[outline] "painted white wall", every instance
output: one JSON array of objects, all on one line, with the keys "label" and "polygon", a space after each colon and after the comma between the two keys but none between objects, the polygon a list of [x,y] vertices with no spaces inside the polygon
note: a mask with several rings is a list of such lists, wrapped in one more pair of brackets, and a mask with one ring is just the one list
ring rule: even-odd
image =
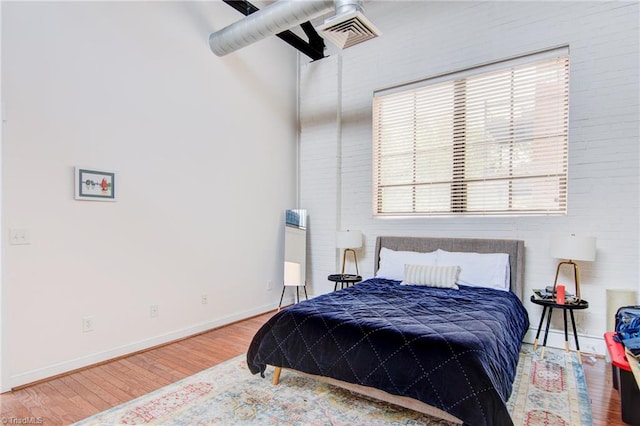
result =
[{"label": "painted white wall", "polygon": [[[552,284],[557,261],[548,255],[549,237],[555,233],[572,233],[597,237],[597,260],[592,263],[581,263],[582,296],[590,302],[590,308],[576,316],[584,350],[603,352],[602,337],[606,323],[606,288],[638,289],[639,231],[639,154],[638,97],[639,89],[638,2],[366,2],[365,14],[383,33],[382,37],[347,49],[340,56],[301,65],[301,205],[308,208],[314,224],[310,229],[310,257],[313,267],[310,273],[315,295],[334,288],[325,276],[338,270],[340,259],[334,245],[333,232],[339,229],[362,229],[366,243],[359,253],[360,270],[366,277],[373,274],[373,252],[376,235],[451,236],[524,239],[526,247],[526,289],[537,288]],[[371,103],[374,90],[561,45],[569,45],[571,58],[570,103],[569,186],[568,215],[561,217],[498,217],[377,219],[372,216],[372,165]],[[525,300],[533,328],[537,327],[541,309]],[[560,316],[554,320],[555,329],[563,327]],[[552,344],[560,343],[564,338],[554,334]]]},{"label": "painted white wall", "polygon": [[[284,209],[296,206],[296,51],[274,36],[221,59],[208,50],[208,34],[240,19],[242,15],[221,2],[2,2],[2,95],[6,113],[2,143],[2,364],[2,390],[263,312],[278,306],[280,284],[267,291],[267,281],[282,282]],[[117,171],[117,203],[75,201],[73,188],[74,165]],[[8,245],[9,229],[28,229],[29,245]],[[94,332],[82,333],[82,317],[93,316]],[[150,305],[159,305],[159,317],[150,319]],[[208,295],[208,304],[201,304],[202,294]]]}]

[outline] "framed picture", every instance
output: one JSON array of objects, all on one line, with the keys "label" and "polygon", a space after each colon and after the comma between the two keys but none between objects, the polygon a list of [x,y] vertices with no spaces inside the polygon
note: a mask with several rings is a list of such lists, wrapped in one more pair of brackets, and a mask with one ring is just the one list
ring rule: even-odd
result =
[{"label": "framed picture", "polygon": [[109,201],[116,201],[115,182],[115,172],[94,170],[86,168],[75,167],[75,199],[80,200]]}]

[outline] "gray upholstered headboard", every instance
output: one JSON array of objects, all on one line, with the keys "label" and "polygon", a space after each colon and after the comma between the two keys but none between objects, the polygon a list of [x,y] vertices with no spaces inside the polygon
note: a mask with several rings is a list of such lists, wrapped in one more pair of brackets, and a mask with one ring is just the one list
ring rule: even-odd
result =
[{"label": "gray upholstered headboard", "polygon": [[448,251],[490,253],[509,253],[511,277],[511,290],[522,300],[524,293],[524,241],[520,240],[492,239],[462,238],[405,237],[395,236],[378,236],[376,240],[376,245],[374,263],[374,272],[379,269],[379,254],[382,247],[398,251],[430,252],[439,249]]}]

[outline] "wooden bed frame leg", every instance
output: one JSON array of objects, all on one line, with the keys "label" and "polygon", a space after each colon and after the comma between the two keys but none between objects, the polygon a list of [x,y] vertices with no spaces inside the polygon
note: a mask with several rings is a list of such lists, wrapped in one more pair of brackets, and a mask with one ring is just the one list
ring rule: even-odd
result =
[{"label": "wooden bed frame leg", "polygon": [[281,367],[275,367],[275,369],[272,382],[274,386],[275,385],[278,385],[280,376],[282,369]]}]

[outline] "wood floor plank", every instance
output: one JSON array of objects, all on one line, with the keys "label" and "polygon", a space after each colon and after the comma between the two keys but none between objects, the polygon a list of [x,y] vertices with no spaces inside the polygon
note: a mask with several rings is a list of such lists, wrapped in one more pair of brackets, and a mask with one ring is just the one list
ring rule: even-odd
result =
[{"label": "wood floor plank", "polygon": [[28,407],[24,405],[20,397],[21,397],[22,392],[9,392],[0,394],[0,409],[2,418],[24,418],[29,417],[31,412]]},{"label": "wood floor plank", "polygon": [[88,378],[90,380],[97,384],[102,384],[106,387],[121,400],[129,396],[127,392],[123,390],[125,383],[119,378],[113,375],[106,366],[101,366],[95,369],[88,369],[83,372]]},{"label": "wood floor plank", "polygon": [[[160,388],[165,385],[212,367],[245,352],[255,333],[275,312],[271,312],[255,317],[156,348],[18,390],[0,395],[0,419],[20,419],[42,416],[47,426],[67,425]],[[610,365],[601,357],[592,362],[584,364],[585,375],[592,405],[594,425],[622,426],[619,394],[612,387]]]},{"label": "wood floor plank", "polygon": [[44,410],[40,416],[43,420],[54,417],[60,418],[62,422],[68,424],[73,422],[78,418],[82,418],[86,417],[86,413],[94,412],[95,408],[93,405],[85,403],[76,403],[77,396],[75,395],[70,397],[66,396],[60,390],[65,388],[57,385],[52,381],[41,384],[42,392],[47,394],[50,399],[46,406],[43,406]]},{"label": "wood floor plank", "polygon": [[106,380],[109,380],[131,399],[132,399],[144,393],[144,390],[140,389],[139,384],[135,377],[131,375],[129,369],[125,368],[118,368],[122,365],[116,363],[104,364],[104,369],[106,373]]},{"label": "wood floor plank", "polygon": [[103,400],[110,406],[117,405],[122,398],[114,393],[119,393],[117,389],[115,389],[107,381],[103,380],[94,373],[88,370],[79,372],[75,377],[80,383]]},{"label": "wood floor plank", "polygon": [[113,406],[103,399],[100,394],[97,393],[90,387],[84,386],[88,383],[83,379],[79,373],[75,373],[67,378],[66,384],[78,394],[85,398],[83,399],[96,409],[100,411],[106,410],[106,409]]},{"label": "wood floor plank", "polygon": [[51,392],[43,384],[39,384],[38,386],[26,389],[17,396],[19,399],[22,406],[29,410],[28,417],[37,417],[45,415],[47,412],[47,408],[53,396]]},{"label": "wood floor plank", "polygon": [[175,360],[171,358],[166,356],[154,358],[157,363],[161,363],[163,365],[167,368],[171,369],[177,377],[176,381],[177,380],[181,379],[189,375],[194,374],[192,369],[184,366],[181,360]]}]

